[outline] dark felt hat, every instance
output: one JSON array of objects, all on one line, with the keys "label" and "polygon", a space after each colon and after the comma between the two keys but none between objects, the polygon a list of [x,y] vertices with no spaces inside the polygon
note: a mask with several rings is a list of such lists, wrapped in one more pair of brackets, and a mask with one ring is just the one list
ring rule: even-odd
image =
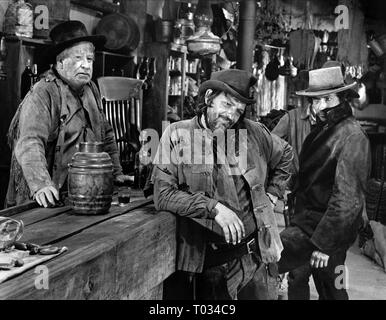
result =
[{"label": "dark felt hat", "polygon": [[70,20],[57,25],[51,30],[49,35],[53,43],[53,44],[48,50],[48,58],[53,62],[58,54],[64,50],[80,42],[92,42],[97,49],[101,49],[106,42],[106,37],[102,35],[89,35],[84,24],[82,22],[75,20]]},{"label": "dark felt hat", "polygon": [[230,69],[228,70],[224,70],[212,73],[210,80],[205,81],[199,88],[199,94],[201,94],[208,89],[214,89],[226,92],[232,95],[241,101],[247,104],[251,104],[256,101],[250,95],[250,88],[256,83],[257,79],[250,73],[244,70],[234,69]]}]

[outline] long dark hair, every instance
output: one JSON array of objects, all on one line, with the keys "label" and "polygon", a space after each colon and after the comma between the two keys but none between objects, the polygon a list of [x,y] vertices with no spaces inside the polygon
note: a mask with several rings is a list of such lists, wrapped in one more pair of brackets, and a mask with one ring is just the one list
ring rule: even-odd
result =
[{"label": "long dark hair", "polygon": [[[203,116],[202,115],[202,114],[206,114],[206,110],[208,106],[205,102],[205,97],[206,91],[203,91],[199,96],[197,102],[197,110],[196,115],[199,117]],[[208,104],[210,105],[214,98],[215,98],[220,94],[223,92],[221,90],[213,89],[212,88],[212,92],[208,97]]]}]

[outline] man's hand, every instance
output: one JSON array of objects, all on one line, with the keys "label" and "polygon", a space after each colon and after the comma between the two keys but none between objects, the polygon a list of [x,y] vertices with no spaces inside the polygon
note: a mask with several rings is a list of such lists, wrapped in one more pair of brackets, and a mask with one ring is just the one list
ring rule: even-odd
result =
[{"label": "man's hand", "polygon": [[223,230],[226,242],[229,243],[232,241],[233,245],[239,244],[244,236],[245,238],[245,231],[244,226],[242,222],[239,218],[236,213],[220,203],[217,204],[214,209],[217,210],[217,213],[214,220]]},{"label": "man's hand", "polygon": [[57,189],[55,187],[51,186],[47,186],[39,190],[35,193],[34,198],[40,206],[44,206],[46,209],[51,203],[51,205],[55,205],[55,199],[59,201],[59,193]]},{"label": "man's hand", "polygon": [[311,256],[310,263],[312,268],[313,267],[318,268],[322,268],[327,267],[329,258],[329,256],[319,251],[314,251]]},{"label": "man's hand", "polygon": [[121,183],[125,183],[127,181],[134,182],[134,178],[131,176],[120,174],[122,175],[119,175],[115,176],[114,181],[115,182]]}]

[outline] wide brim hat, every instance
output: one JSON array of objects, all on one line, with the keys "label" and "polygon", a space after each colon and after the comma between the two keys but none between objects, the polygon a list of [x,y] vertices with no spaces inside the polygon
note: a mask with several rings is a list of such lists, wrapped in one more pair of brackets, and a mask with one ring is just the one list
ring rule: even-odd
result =
[{"label": "wide brim hat", "polygon": [[66,49],[78,43],[83,42],[90,42],[94,45],[96,49],[102,49],[107,40],[104,35],[89,35],[85,26],[82,22],[75,20],[70,20],[57,25],[51,30],[49,35],[53,43],[47,50],[47,57],[51,63],[55,61],[57,55]]},{"label": "wide brim hat", "polygon": [[301,96],[314,97],[323,96],[344,91],[349,90],[352,97],[357,98],[360,96],[354,89],[358,83],[355,82],[348,84],[344,81],[343,73],[342,72],[342,68],[339,62],[333,63],[328,61],[322,68],[309,71],[309,86],[306,90],[297,91],[296,94]]},{"label": "wide brim hat", "polygon": [[234,69],[229,69],[216,72],[213,72],[210,79],[202,83],[199,89],[199,95],[203,94],[206,90],[210,89],[223,91],[228,93],[232,95],[242,102],[247,104],[251,104],[257,101],[252,97],[250,97],[250,88],[256,83],[257,79],[250,73],[244,70]]}]

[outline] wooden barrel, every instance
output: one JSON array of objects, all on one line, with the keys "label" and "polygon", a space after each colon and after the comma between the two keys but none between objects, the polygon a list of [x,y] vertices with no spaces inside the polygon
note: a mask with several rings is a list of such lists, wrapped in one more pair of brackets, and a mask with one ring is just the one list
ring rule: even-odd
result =
[{"label": "wooden barrel", "polygon": [[113,192],[113,168],[112,161],[108,153],[103,152],[103,143],[97,142],[80,143],[79,152],[75,153],[69,166],[68,179],[68,191],[69,201],[73,209],[76,214],[94,215],[107,213],[111,205]]}]

